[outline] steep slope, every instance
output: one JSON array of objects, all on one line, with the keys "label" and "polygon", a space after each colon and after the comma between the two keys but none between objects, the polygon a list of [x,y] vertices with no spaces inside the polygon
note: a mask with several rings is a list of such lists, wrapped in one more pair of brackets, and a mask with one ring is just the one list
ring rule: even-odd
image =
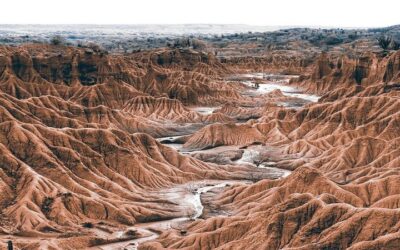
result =
[{"label": "steep slope", "polygon": [[156,98],[148,96],[143,96],[141,97],[133,98],[126,104],[123,110],[129,113],[137,115],[137,116],[146,117],[153,120],[166,120],[181,123],[219,122],[227,122],[233,120],[227,116],[221,114],[217,115],[218,114],[203,115],[197,112],[192,111],[187,108],[179,101],[175,99],[171,99],[163,97],[161,98]]},{"label": "steep slope", "polygon": [[[55,230],[61,226],[76,226],[82,218],[97,220],[101,219],[114,221],[125,224],[133,223],[149,216],[166,216],[162,210],[162,201],[151,205],[140,202],[153,200],[142,191],[145,187],[156,188],[191,180],[213,178],[228,178],[233,175],[220,168],[216,171],[215,167],[206,165],[190,158],[181,156],[169,148],[161,145],[148,135],[142,134],[129,135],[119,130],[106,129],[68,129],[56,130],[39,125],[21,124],[14,121],[1,123],[1,161],[3,174],[2,184],[7,186],[13,192],[8,194],[3,200],[4,214],[14,219],[16,223],[14,230]],[[46,201],[51,202],[43,212],[43,207]],[[15,203],[9,203],[10,194]]]},{"label": "steep slope", "polygon": [[233,123],[228,123],[226,124],[212,124],[205,127],[194,134],[190,136],[183,146],[183,148],[188,150],[203,149],[215,147],[225,145],[245,145],[253,143],[262,143],[267,139],[255,128],[248,124],[243,124],[237,125]]},{"label": "steep slope", "polygon": [[[400,174],[398,167],[400,153],[399,148],[399,105],[398,68],[396,64],[398,52],[382,58],[372,55],[356,60],[344,59],[337,65],[328,63],[324,54],[320,59],[310,81],[303,81],[305,87],[314,92],[326,93],[318,103],[306,105],[298,110],[273,107],[262,110],[263,117],[250,123],[251,132],[244,129],[232,130],[225,128],[219,130],[229,134],[217,145],[242,145],[242,140],[233,138],[247,138],[245,143],[250,144],[260,140],[253,134],[260,134],[266,146],[260,153],[260,161],[266,164],[261,166],[285,168],[294,171],[288,177],[278,180],[265,180],[249,185],[241,185],[203,198],[216,209],[230,216],[222,216],[196,221],[184,227],[186,235],[174,230],[165,231],[157,240],[140,245],[140,249],[239,249],[243,248],[256,249],[397,249],[399,244],[399,202],[400,188],[398,181]],[[219,134],[206,127],[195,134],[186,142],[185,147],[214,146]],[[233,108],[224,107],[224,112],[235,112]]]},{"label": "steep slope", "polygon": [[213,55],[196,52],[192,50],[162,49],[154,51],[137,53],[127,56],[108,55],[102,52],[97,52],[92,50],[61,46],[31,45],[27,45],[19,47],[0,46],[0,88],[5,92],[18,98],[25,98],[47,94],[61,97],[66,100],[70,99],[87,106],[105,105],[114,108],[121,108],[132,98],[140,95],[165,96],[179,100],[186,104],[217,103],[229,98],[239,98],[238,94],[235,89],[218,80],[218,75],[230,73]]},{"label": "steep slope", "polygon": [[[143,222],[186,218],[192,214],[176,200],[186,200],[175,193],[167,195],[161,192],[183,183],[186,192],[192,195],[188,201],[218,215],[180,224],[177,228],[144,230],[160,238],[140,245],[141,249],[264,249],[396,249],[399,243],[400,195],[399,174],[400,138],[399,97],[399,52],[392,52],[387,55],[368,53],[357,58],[323,54],[314,64],[304,57],[276,55],[258,65],[260,69],[277,70],[282,67],[294,73],[306,73],[296,82],[309,91],[325,94],[318,102],[287,108],[283,104],[297,101],[277,90],[254,96],[243,84],[225,81],[222,77],[233,73],[230,69],[242,71],[259,63],[261,59],[237,59],[221,63],[212,55],[187,49],[161,49],[122,55],[109,55],[103,52],[62,46],[26,45],[18,47],[0,47],[0,188],[0,232],[16,237],[29,236],[46,239],[46,246],[39,241],[29,243],[22,237],[18,243],[20,248],[69,248],[65,238],[75,239],[73,248],[83,248],[107,242],[108,236],[119,235],[126,227]],[[264,180],[251,184],[236,184],[214,189],[205,181],[204,188],[212,190],[206,194],[192,187],[193,181],[214,180],[257,180],[268,177],[278,168],[292,170],[293,174],[278,180]],[[203,127],[196,132],[170,141],[183,143],[182,152],[227,146],[230,151],[191,156],[180,154],[171,147],[164,146],[152,137],[182,135],[189,126]],[[257,164],[238,165],[255,147],[257,143]],[[195,111],[197,106],[220,107],[207,116]],[[231,164],[237,165],[218,165],[204,162],[199,159]],[[247,122],[234,124],[242,119]],[[138,230],[136,237],[143,236]]]},{"label": "steep slope", "polygon": [[[312,168],[301,167],[286,179],[274,181],[261,181],[256,184],[248,186],[238,186],[217,196],[215,201],[220,204],[221,209],[230,211],[235,215],[228,217],[218,217],[192,223],[186,229],[188,234],[182,237],[178,232],[172,231],[166,232],[155,242],[142,244],[139,249],[188,249],[192,248],[207,249],[239,249],[245,247],[249,249],[365,249],[395,249],[399,242],[398,233],[400,229],[398,221],[400,215],[397,209],[382,209],[375,207],[369,207],[363,198],[369,199],[378,193],[374,187],[381,185],[384,181],[372,182],[367,189],[373,193],[366,193],[364,185],[346,186],[340,186],[329,180],[318,171]],[[399,192],[398,186],[387,186],[389,191],[395,193]]]},{"label": "steep slope", "polygon": [[342,56],[338,57],[322,53],[314,64],[312,72],[300,78],[300,81],[293,81],[304,86],[309,92],[319,93],[323,93],[340,88],[347,88],[357,85],[365,87],[378,83],[389,83],[398,82],[400,79],[400,51],[387,54],[379,54],[368,52],[356,58],[349,58],[346,56]]},{"label": "steep slope", "polygon": [[[141,222],[169,219],[188,215],[188,211],[183,211],[180,205],[166,198],[157,191],[179,184],[208,179],[255,179],[248,173],[249,167],[221,166],[205,163],[190,157],[181,155],[174,150],[159,143],[150,135],[160,137],[183,132],[177,128],[177,123],[208,123],[218,121],[228,122],[232,119],[221,114],[202,115],[183,106],[182,102],[192,97],[178,90],[183,89],[189,93],[202,89],[198,99],[190,99],[195,104],[201,102],[220,102],[227,98],[238,95],[232,87],[219,88],[216,92],[209,87],[222,86],[214,77],[228,71],[210,56],[190,51],[184,51],[179,55],[170,50],[161,50],[162,54],[172,52],[171,60],[180,64],[159,65],[152,61],[146,62],[147,56],[151,58],[160,51],[124,56],[110,55],[92,50],[61,46],[27,45],[19,47],[0,47],[0,183],[3,192],[0,196],[0,230],[5,234],[19,235],[49,237],[73,237],[76,241],[74,247],[85,247],[105,241],[116,230]],[[39,249],[46,247],[36,241],[28,246],[22,237],[17,246]],[[50,240],[45,244],[54,248],[65,248],[65,241],[61,240]],[[168,93],[182,93],[177,96],[168,97]],[[159,76],[166,75],[166,83]],[[203,73],[211,74],[212,78],[206,77]],[[183,65],[193,63],[188,69]],[[263,171],[257,171],[261,178]]]},{"label": "steep slope", "polygon": [[[382,90],[380,95],[365,96],[365,91],[356,96],[332,102],[321,103],[309,106],[299,111],[293,116],[282,120],[270,119],[264,119],[265,123],[260,123],[255,126],[267,137],[270,144],[276,146],[275,157],[280,165],[293,169],[304,164],[318,168],[338,182],[365,181],[398,172],[396,166],[399,155],[396,148],[399,138],[398,116],[399,96],[396,90],[386,93]],[[368,174],[368,178],[362,177]]]}]

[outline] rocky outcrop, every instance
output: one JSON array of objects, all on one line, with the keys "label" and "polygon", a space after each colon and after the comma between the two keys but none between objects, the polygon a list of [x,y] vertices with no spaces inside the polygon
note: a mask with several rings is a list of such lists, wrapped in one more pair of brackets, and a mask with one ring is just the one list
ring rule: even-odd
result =
[{"label": "rocky outcrop", "polygon": [[[320,169],[338,182],[349,182],[353,181],[362,182],[374,177],[378,178],[397,170],[395,166],[399,155],[394,148],[398,140],[397,128],[398,113],[398,95],[397,91],[385,93],[377,96],[363,96],[371,91],[367,89],[356,96],[333,102],[321,103],[309,106],[296,113],[293,117],[280,120],[272,120],[255,126],[268,138],[269,143],[282,146],[281,151],[285,159],[282,164],[292,168],[306,164]],[[363,177],[367,172],[371,174],[367,179]]]},{"label": "rocky outcrop", "polygon": [[313,64],[315,56],[313,52],[304,53],[292,50],[284,50],[282,51],[273,51],[269,52],[265,55],[255,57],[253,56],[246,56],[230,57],[222,58],[221,61],[225,66],[237,72],[271,72],[297,75],[309,71],[309,69]]},{"label": "rocky outcrop", "polygon": [[[185,104],[208,104],[219,103],[226,99],[239,97],[235,89],[217,79],[219,75],[230,73],[213,55],[201,53],[191,50],[167,49],[138,53],[127,56],[108,55],[104,53],[70,47],[54,47],[43,45],[27,45],[20,47],[8,47],[4,46],[0,48],[0,86],[3,91],[19,98],[25,98],[47,94],[56,95],[66,99],[81,99],[82,104],[86,106],[90,105],[94,106],[104,104],[104,102],[117,102],[115,108],[121,108],[131,98],[140,95],[164,96],[181,101]],[[29,81],[29,85],[23,84]]]},{"label": "rocky outcrop", "polygon": [[355,85],[358,86],[367,87],[377,83],[394,83],[400,80],[399,60],[400,56],[400,50],[387,55],[372,53],[366,53],[356,58],[349,58],[345,56],[334,57],[325,53],[322,53],[315,63],[314,68],[311,74],[301,77],[300,82],[308,91],[318,93],[323,93],[340,88],[350,88]]},{"label": "rocky outcrop", "polygon": [[210,148],[225,145],[246,145],[256,143],[263,143],[266,139],[264,135],[254,127],[248,124],[243,124],[237,125],[233,123],[229,123],[227,124],[215,124],[209,125],[200,130],[188,138],[188,139],[183,146],[186,150],[197,150]]}]

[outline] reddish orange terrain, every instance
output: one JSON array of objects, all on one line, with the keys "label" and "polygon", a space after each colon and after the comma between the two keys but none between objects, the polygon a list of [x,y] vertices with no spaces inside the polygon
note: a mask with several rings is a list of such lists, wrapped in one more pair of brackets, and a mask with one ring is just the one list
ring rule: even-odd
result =
[{"label": "reddish orange terrain", "polygon": [[[299,58],[283,62],[276,58],[264,65],[255,65],[254,61],[222,62],[211,54],[190,49],[156,49],[129,54],[115,55],[83,48],[42,45],[0,46],[0,248],[5,250],[10,243],[16,249],[314,249],[400,249],[400,51],[383,54],[366,53],[357,59],[323,53],[309,65],[303,67]],[[254,74],[261,68],[264,72],[296,71],[300,76]]]}]

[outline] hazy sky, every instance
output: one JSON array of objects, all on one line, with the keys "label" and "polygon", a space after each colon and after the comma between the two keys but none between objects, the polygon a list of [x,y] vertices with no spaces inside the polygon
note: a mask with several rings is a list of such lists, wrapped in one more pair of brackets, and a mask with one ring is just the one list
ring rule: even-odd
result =
[{"label": "hazy sky", "polygon": [[149,24],[213,23],[224,24],[232,23],[237,24],[264,25],[273,26],[277,25],[323,26],[360,27],[373,27],[400,24],[400,0],[277,0],[273,1],[263,0],[199,0],[193,1],[185,0],[46,0],[3,0],[0,5],[1,7],[0,24],[24,24],[28,23],[35,24]]}]

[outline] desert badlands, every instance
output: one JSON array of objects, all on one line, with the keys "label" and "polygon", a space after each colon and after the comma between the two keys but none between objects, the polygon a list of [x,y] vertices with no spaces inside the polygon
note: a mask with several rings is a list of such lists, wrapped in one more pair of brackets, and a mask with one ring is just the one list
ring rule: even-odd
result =
[{"label": "desert badlands", "polygon": [[154,38],[158,46],[122,51],[126,43],[110,48],[108,42],[74,44],[57,37],[48,42],[17,40],[1,40],[0,54],[0,249],[216,249],[366,249],[400,249],[400,50],[396,38],[400,33],[400,26],[378,30],[352,30],[290,29],[271,32],[234,34],[220,39],[216,37],[181,38],[167,43],[160,42],[163,38]]}]

